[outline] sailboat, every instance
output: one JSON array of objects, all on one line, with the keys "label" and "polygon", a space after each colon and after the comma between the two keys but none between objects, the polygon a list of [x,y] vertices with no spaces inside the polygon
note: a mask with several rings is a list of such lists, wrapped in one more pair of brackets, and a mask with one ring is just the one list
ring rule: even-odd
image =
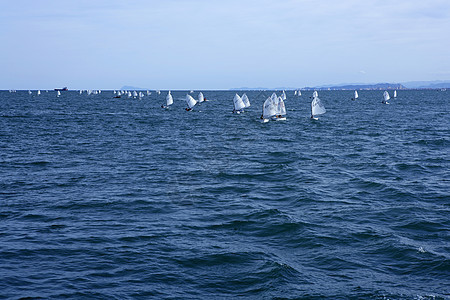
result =
[{"label": "sailboat", "polygon": [[359,96],[357,91],[355,89],[354,94],[354,98],[351,99],[354,100],[358,99]]},{"label": "sailboat", "polygon": [[61,94],[60,91],[57,91],[57,96],[58,98]]},{"label": "sailboat", "polygon": [[263,109],[261,117],[262,122],[265,123],[269,122],[272,117],[276,115],[276,108],[274,103],[271,97],[270,97],[268,98],[267,98],[263,105]]},{"label": "sailboat", "polygon": [[394,92],[393,97],[396,98],[397,96],[397,91],[395,89]]},{"label": "sailboat", "polygon": [[302,91],[298,90],[297,95],[300,96],[301,96],[301,92]]},{"label": "sailboat", "polygon": [[241,98],[245,106],[245,108],[251,107],[250,106],[250,102],[248,96],[247,97],[246,93],[244,93]]},{"label": "sailboat", "polygon": [[390,99],[390,96],[388,92],[386,91],[384,91],[383,95],[383,99],[382,103],[385,104],[389,104],[388,100]]},{"label": "sailboat", "polygon": [[326,110],[319,97],[317,96],[315,97],[313,97],[313,99],[311,103],[311,119],[316,120],[318,120],[318,118],[314,116],[323,114],[327,111]]},{"label": "sailboat", "polygon": [[276,111],[276,115],[272,117],[272,120],[279,121],[285,121],[286,119],[285,115],[287,114],[284,102],[281,96],[279,98],[278,96],[276,107],[275,105]]},{"label": "sailboat", "polygon": [[281,97],[282,100],[286,100],[287,96],[286,98],[286,94],[284,90],[283,91]]},{"label": "sailboat", "polygon": [[38,97],[41,93],[40,90],[38,90],[37,93]]},{"label": "sailboat", "polygon": [[200,92],[198,96],[198,102],[200,103],[205,101],[205,100],[204,96],[202,92]]},{"label": "sailboat", "polygon": [[187,109],[186,107],[186,111],[191,111],[196,104],[197,104],[197,100],[196,100],[191,96],[188,94],[186,96],[186,100],[188,107]]},{"label": "sailboat", "polygon": [[173,98],[170,91],[168,91],[168,93],[166,97],[166,104],[165,106],[164,104],[160,107],[168,109],[171,104],[172,106],[173,102]]},{"label": "sailboat", "polygon": [[242,112],[245,107],[245,105],[241,97],[236,93],[233,100],[234,108],[232,112],[238,114],[240,114]]},{"label": "sailboat", "polygon": [[32,94],[31,90],[29,90],[28,93],[30,96]]}]

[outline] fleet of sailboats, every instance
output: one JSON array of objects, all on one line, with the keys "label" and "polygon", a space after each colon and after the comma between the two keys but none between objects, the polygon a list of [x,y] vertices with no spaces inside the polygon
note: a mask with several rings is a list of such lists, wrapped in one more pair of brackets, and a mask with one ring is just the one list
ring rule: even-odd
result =
[{"label": "fleet of sailboats", "polygon": [[[262,109],[261,119],[263,123],[269,122],[270,120],[277,121],[286,120],[286,115],[287,113],[285,103],[287,96],[285,91],[282,91],[279,96],[275,93],[274,93],[264,101]],[[233,113],[240,114],[247,108],[251,106],[250,101],[246,93],[241,96],[236,92],[233,99]],[[320,99],[317,91],[314,91],[312,95],[311,108],[311,119],[318,120],[317,116],[326,113],[325,107]],[[123,95],[128,96],[128,98],[137,98],[141,99],[146,95],[152,95],[147,89],[146,94],[142,91],[138,92],[134,91],[113,90],[115,97],[113,98],[119,98]],[[199,92],[197,100],[190,95],[193,91],[190,91],[186,96],[185,100],[187,104],[186,110],[190,112],[196,104],[207,101],[203,93]],[[174,102],[171,91],[168,91],[165,101],[160,107],[168,109]],[[387,90],[383,92],[383,99],[381,102],[388,105],[391,98]],[[87,95],[96,94],[100,94],[102,90],[85,90]],[[354,89],[354,98],[351,100],[355,100],[359,98],[358,91]],[[293,95],[301,96],[301,91],[299,90],[295,90]],[[58,97],[62,96],[60,90],[56,90],[56,96]],[[393,98],[397,98],[397,90],[393,90]],[[36,95],[41,95],[41,90],[37,90]],[[156,95],[160,95],[161,91],[156,91]],[[79,94],[83,94],[83,90],[79,90]],[[32,94],[31,90],[27,91],[31,96]],[[15,90],[10,90],[10,92],[15,92]]]},{"label": "fleet of sailboats", "polygon": [[263,104],[263,110],[262,114],[260,118],[264,124],[271,120],[276,121],[282,121],[286,120],[286,114],[287,114],[283,98],[283,93],[282,96],[277,96],[275,92],[269,97],[267,98]]}]

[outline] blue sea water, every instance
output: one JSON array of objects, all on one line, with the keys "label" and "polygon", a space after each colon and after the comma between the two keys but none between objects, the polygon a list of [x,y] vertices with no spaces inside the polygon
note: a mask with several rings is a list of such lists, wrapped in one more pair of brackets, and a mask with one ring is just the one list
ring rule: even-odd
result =
[{"label": "blue sea water", "polygon": [[0,91],[0,299],[226,299],[450,299],[450,150],[449,92],[426,90],[401,91],[389,106],[381,104],[382,91],[360,91],[358,101],[350,101],[353,91],[322,91],[318,93],[328,112],[315,121],[310,120],[310,91],[297,98],[289,91],[286,102],[288,121],[262,124],[259,120],[262,104],[270,92],[246,91],[253,105],[241,115],[231,114],[234,91],[202,91],[209,102],[196,106],[192,112],[184,111],[186,91],[174,91],[175,104],[168,110],[161,109],[166,91],[139,99],[113,99],[112,90],[89,96],[69,90],[57,98],[54,91],[30,95],[25,91]]}]

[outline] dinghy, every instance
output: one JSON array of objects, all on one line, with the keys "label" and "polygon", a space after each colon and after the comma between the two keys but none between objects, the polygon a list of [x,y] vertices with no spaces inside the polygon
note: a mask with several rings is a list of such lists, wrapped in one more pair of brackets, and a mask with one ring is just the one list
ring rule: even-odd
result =
[{"label": "dinghy", "polygon": [[311,103],[311,119],[316,120],[318,120],[318,118],[314,116],[323,114],[327,111],[326,110],[319,97],[317,96],[318,97],[313,97],[313,99]]},{"label": "dinghy", "polygon": [[188,94],[186,96],[186,100],[188,108],[184,109],[187,111],[191,111],[196,104],[197,104],[197,100],[196,100],[191,96]]},{"label": "dinghy", "polygon": [[383,99],[382,103],[385,104],[389,104],[388,100],[390,99],[390,96],[388,92],[386,91],[384,91],[383,95]]},{"label": "dinghy", "polygon": [[202,92],[200,92],[198,96],[198,102],[201,103],[205,101],[205,100],[204,96]]},{"label": "dinghy", "polygon": [[239,114],[244,111],[243,110],[245,107],[245,105],[241,97],[236,93],[233,100],[234,106],[233,113]]},{"label": "dinghy", "polygon": [[396,98],[397,96],[397,91],[395,89],[394,92],[393,97]]},{"label": "dinghy", "polygon": [[357,91],[355,89],[354,94],[354,98],[351,100],[355,100],[358,99],[359,96]]},{"label": "dinghy", "polygon": [[161,107],[166,109],[170,108],[168,107],[173,104],[173,98],[170,91],[168,91],[168,93],[166,97],[166,105],[163,104]]},{"label": "dinghy", "polygon": [[276,107],[276,115],[272,117],[272,120],[277,121],[285,121],[286,119],[286,110],[284,102],[281,96],[277,98],[278,102],[275,107]]},{"label": "dinghy", "polygon": [[58,98],[61,94],[60,91],[57,91],[57,96]]},{"label": "dinghy", "polygon": [[263,109],[262,113],[261,118],[262,123],[266,123],[270,121],[270,117],[271,118],[276,115],[276,107],[271,97],[267,98],[263,105]]},{"label": "dinghy", "polygon": [[283,101],[286,100],[287,96],[286,98],[286,94],[284,90],[283,91],[281,97],[281,98]]},{"label": "dinghy", "polygon": [[37,93],[38,97],[41,93],[40,90],[38,90]]}]

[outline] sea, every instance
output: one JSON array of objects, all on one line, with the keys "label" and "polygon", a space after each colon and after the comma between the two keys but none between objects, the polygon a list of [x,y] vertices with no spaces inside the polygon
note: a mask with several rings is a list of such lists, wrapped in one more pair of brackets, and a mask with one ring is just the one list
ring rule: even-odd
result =
[{"label": "sea", "polygon": [[[383,91],[360,90],[358,100],[351,100],[354,91],[319,91],[319,97],[327,111],[316,120],[310,118],[312,91],[302,91],[302,96],[295,96],[293,91],[286,91],[287,120],[262,123],[260,119],[263,103],[274,91],[202,91],[207,100],[188,112],[184,98],[191,91],[171,91],[175,102],[168,110],[161,109],[168,91],[155,92],[141,98],[114,98],[113,90],[89,95],[75,91],[63,91],[58,98],[55,91],[33,91],[31,95],[26,91],[0,91],[0,299],[384,299],[450,299],[450,91],[430,90],[398,90],[398,98],[391,98],[389,106],[382,104]],[[233,96],[246,92],[252,105],[241,114],[233,114]],[[195,99],[200,91],[193,91]]]}]

